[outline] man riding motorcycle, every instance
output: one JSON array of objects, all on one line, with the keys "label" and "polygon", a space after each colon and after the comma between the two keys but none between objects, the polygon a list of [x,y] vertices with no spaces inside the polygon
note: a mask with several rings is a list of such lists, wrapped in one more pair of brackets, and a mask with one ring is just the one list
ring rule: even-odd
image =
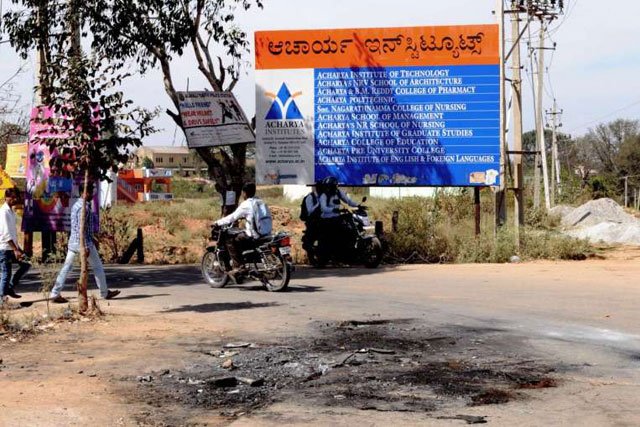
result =
[{"label": "man riding motorcycle", "polygon": [[322,193],[322,182],[318,181],[315,185],[312,185],[311,192],[304,197],[302,201],[301,208],[300,218],[305,224],[305,231],[302,240],[304,250],[308,252],[313,247],[314,243],[318,238],[320,230],[320,207],[319,198]]},{"label": "man riding motorcycle", "polygon": [[263,234],[259,232],[260,228],[255,219],[259,217],[258,212],[259,206],[264,204],[260,199],[255,196],[256,192],[256,187],[255,183],[246,183],[242,190],[242,194],[245,200],[241,203],[235,211],[229,215],[214,222],[217,227],[230,225],[241,219],[245,219],[245,226],[244,230],[236,229],[231,232],[231,240],[227,246],[233,262],[233,269],[229,272],[229,276],[234,277],[243,271],[242,252],[251,248],[254,244],[254,240],[258,239],[271,232],[271,230],[263,230]]},{"label": "man riding motorcycle", "polygon": [[321,220],[320,227],[322,238],[319,243],[320,248],[326,255],[331,247],[337,247],[342,230],[342,225],[340,219],[341,201],[352,207],[359,207],[360,205],[349,198],[342,190],[338,188],[338,181],[334,176],[329,176],[322,181],[323,189],[319,199],[321,214]]}]

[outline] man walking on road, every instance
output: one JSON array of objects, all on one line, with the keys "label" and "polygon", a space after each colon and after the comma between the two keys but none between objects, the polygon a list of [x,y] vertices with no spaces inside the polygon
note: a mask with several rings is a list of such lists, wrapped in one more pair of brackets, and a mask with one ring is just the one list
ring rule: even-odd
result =
[{"label": "man walking on road", "polygon": [[[15,288],[23,276],[29,269],[31,265],[26,259],[23,251],[18,244],[18,238],[16,222],[16,214],[12,208],[20,203],[20,192],[15,188],[6,189],[5,196],[5,202],[0,209],[0,266],[1,270],[0,289],[0,304],[8,296],[15,298],[22,298],[15,292]],[[12,262],[18,261],[19,267],[15,275],[12,276]]]},{"label": "man walking on road", "polygon": [[[108,289],[104,269],[95,244],[95,240],[93,234],[93,215],[91,210],[94,188],[93,183],[87,183],[87,198],[83,200],[86,205],[86,211],[85,222],[86,228],[85,237],[86,249],[88,253],[88,259],[92,267],[95,279],[103,299],[111,299],[120,294],[118,290],[113,291]],[[81,196],[74,204],[71,210],[71,231],[69,239],[67,256],[64,264],[56,280],[56,283],[50,294],[50,299],[56,303],[65,303],[69,301],[60,295],[65,284],[66,278],[73,265],[74,261],[80,250],[80,224],[83,201]]]}]

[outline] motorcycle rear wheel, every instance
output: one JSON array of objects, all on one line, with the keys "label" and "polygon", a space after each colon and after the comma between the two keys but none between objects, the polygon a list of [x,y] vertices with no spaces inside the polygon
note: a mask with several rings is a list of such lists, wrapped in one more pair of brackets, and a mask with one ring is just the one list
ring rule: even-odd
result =
[{"label": "motorcycle rear wheel", "polygon": [[207,251],[203,256],[201,264],[201,268],[202,276],[210,287],[215,288],[221,288],[227,285],[230,279],[218,257],[218,253]]},{"label": "motorcycle rear wheel", "polygon": [[383,251],[382,244],[377,237],[373,237],[369,243],[368,247],[366,249],[364,260],[364,264],[366,268],[377,268],[380,264],[382,260],[383,256]]},{"label": "motorcycle rear wheel", "polygon": [[280,256],[271,255],[278,260],[278,268],[268,273],[264,273],[261,279],[263,285],[269,292],[281,292],[286,290],[288,286],[291,277],[292,269],[292,264]]}]

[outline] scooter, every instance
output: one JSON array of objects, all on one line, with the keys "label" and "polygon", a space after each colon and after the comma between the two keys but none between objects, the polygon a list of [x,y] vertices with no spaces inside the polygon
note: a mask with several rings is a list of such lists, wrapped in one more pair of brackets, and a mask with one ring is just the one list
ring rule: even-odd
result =
[{"label": "scooter", "polygon": [[[244,272],[234,276],[236,283],[241,284],[247,279],[259,280],[267,290],[273,292],[283,291],[287,288],[294,268],[291,256],[291,248],[290,235],[284,232],[280,232],[275,235],[271,235],[255,240],[252,248],[243,251],[241,255],[244,268]],[[213,225],[211,233],[211,242],[207,247],[202,259],[201,266],[202,275],[206,282],[213,288],[221,288],[226,286],[231,280],[229,273],[232,269],[232,259],[227,247],[227,243],[234,233],[239,231],[230,227],[221,227]]]}]

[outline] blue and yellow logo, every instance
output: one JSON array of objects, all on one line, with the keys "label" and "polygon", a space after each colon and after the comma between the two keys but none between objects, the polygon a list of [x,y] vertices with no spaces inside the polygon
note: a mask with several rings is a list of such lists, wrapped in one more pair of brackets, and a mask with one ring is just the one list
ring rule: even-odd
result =
[{"label": "blue and yellow logo", "polygon": [[302,95],[302,92],[297,92],[292,95],[285,83],[283,83],[277,95],[267,92],[265,95],[273,99],[273,102],[264,120],[304,120],[303,116],[295,102],[294,98]]}]

